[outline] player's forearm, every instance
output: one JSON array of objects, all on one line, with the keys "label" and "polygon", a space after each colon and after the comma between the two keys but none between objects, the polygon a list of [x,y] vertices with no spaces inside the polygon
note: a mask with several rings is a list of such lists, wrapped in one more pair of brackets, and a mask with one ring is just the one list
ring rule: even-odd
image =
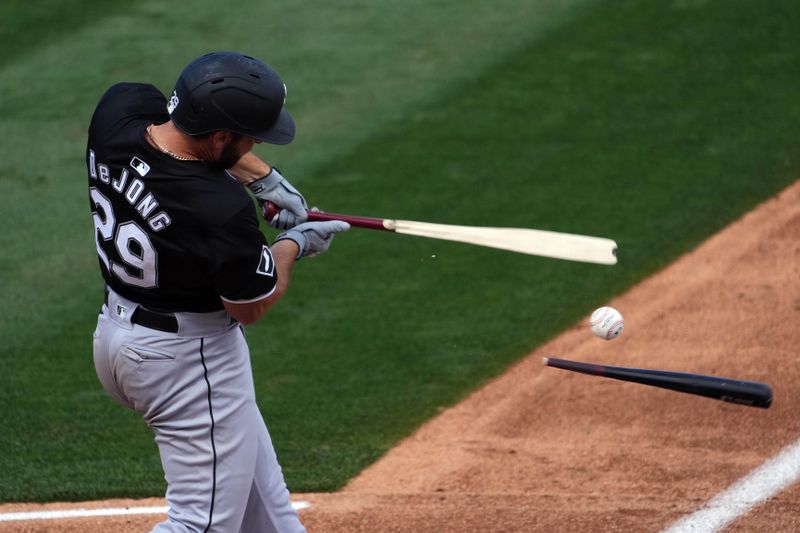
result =
[{"label": "player's forearm", "polygon": [[276,298],[275,301],[279,300],[287,290],[290,282],[292,269],[297,260],[296,257],[299,251],[299,245],[292,240],[286,239],[275,243],[270,249],[276,266],[278,280],[276,290],[270,298]]},{"label": "player's forearm", "polygon": [[288,288],[291,277],[291,273],[299,248],[297,244],[290,240],[284,240],[274,244],[270,249],[276,269],[277,285],[271,295],[258,301],[245,304],[240,304],[228,302],[223,302],[224,306],[230,315],[242,324],[251,324],[257,321],[274,305],[282,298]]},{"label": "player's forearm", "polygon": [[247,185],[256,180],[265,177],[271,170],[271,166],[262,160],[252,152],[248,152],[231,168],[227,171],[232,175],[243,185]]}]

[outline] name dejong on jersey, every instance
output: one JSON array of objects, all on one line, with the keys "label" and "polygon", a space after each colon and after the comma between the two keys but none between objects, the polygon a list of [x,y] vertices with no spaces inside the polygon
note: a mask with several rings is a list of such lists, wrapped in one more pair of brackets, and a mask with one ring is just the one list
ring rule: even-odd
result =
[{"label": "name dejong on jersey", "polygon": [[[97,163],[95,152],[89,148],[88,159],[88,165],[91,179],[96,179],[108,185],[115,191],[123,196],[154,232],[159,232],[171,224],[171,218],[169,214],[162,210],[154,214],[159,205],[153,194],[147,191],[144,182],[138,178],[130,179],[130,172],[123,167],[118,176],[112,177],[110,167],[103,163]],[[142,177],[149,172],[150,166],[144,161],[138,157],[133,157],[130,164],[133,169]],[[95,203],[104,203],[96,198],[100,193],[93,188],[90,192]]]}]

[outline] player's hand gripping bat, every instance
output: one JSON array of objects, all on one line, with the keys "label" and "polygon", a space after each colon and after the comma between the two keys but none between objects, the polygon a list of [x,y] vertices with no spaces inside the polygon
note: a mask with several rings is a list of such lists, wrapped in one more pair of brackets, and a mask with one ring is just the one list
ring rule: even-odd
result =
[{"label": "player's hand gripping bat", "polygon": [[[308,211],[308,221],[342,220],[348,222],[351,226],[465,243],[517,252],[527,254],[576,261],[612,265],[617,262],[615,241],[605,238],[533,229],[463,226],[439,224],[412,221],[356,216],[318,211]],[[263,204],[264,217],[269,221],[280,211],[271,201]]]}]

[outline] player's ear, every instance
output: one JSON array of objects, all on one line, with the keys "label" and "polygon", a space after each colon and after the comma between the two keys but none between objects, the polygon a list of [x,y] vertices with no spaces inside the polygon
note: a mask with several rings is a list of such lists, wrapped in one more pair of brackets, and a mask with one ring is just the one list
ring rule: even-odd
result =
[{"label": "player's ear", "polygon": [[228,144],[233,137],[232,133],[226,130],[221,130],[212,133],[211,138],[214,148],[224,147]]}]

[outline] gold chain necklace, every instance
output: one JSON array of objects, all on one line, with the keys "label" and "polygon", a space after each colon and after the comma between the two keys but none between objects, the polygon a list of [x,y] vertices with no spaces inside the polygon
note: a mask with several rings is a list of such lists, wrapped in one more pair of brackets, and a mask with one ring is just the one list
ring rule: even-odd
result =
[{"label": "gold chain necklace", "polygon": [[146,128],[146,132],[150,141],[151,141],[154,146],[162,152],[176,159],[184,161],[203,161],[199,158],[195,157],[188,157],[179,155],[165,148],[158,143],[154,138],[151,132],[152,124]]}]

